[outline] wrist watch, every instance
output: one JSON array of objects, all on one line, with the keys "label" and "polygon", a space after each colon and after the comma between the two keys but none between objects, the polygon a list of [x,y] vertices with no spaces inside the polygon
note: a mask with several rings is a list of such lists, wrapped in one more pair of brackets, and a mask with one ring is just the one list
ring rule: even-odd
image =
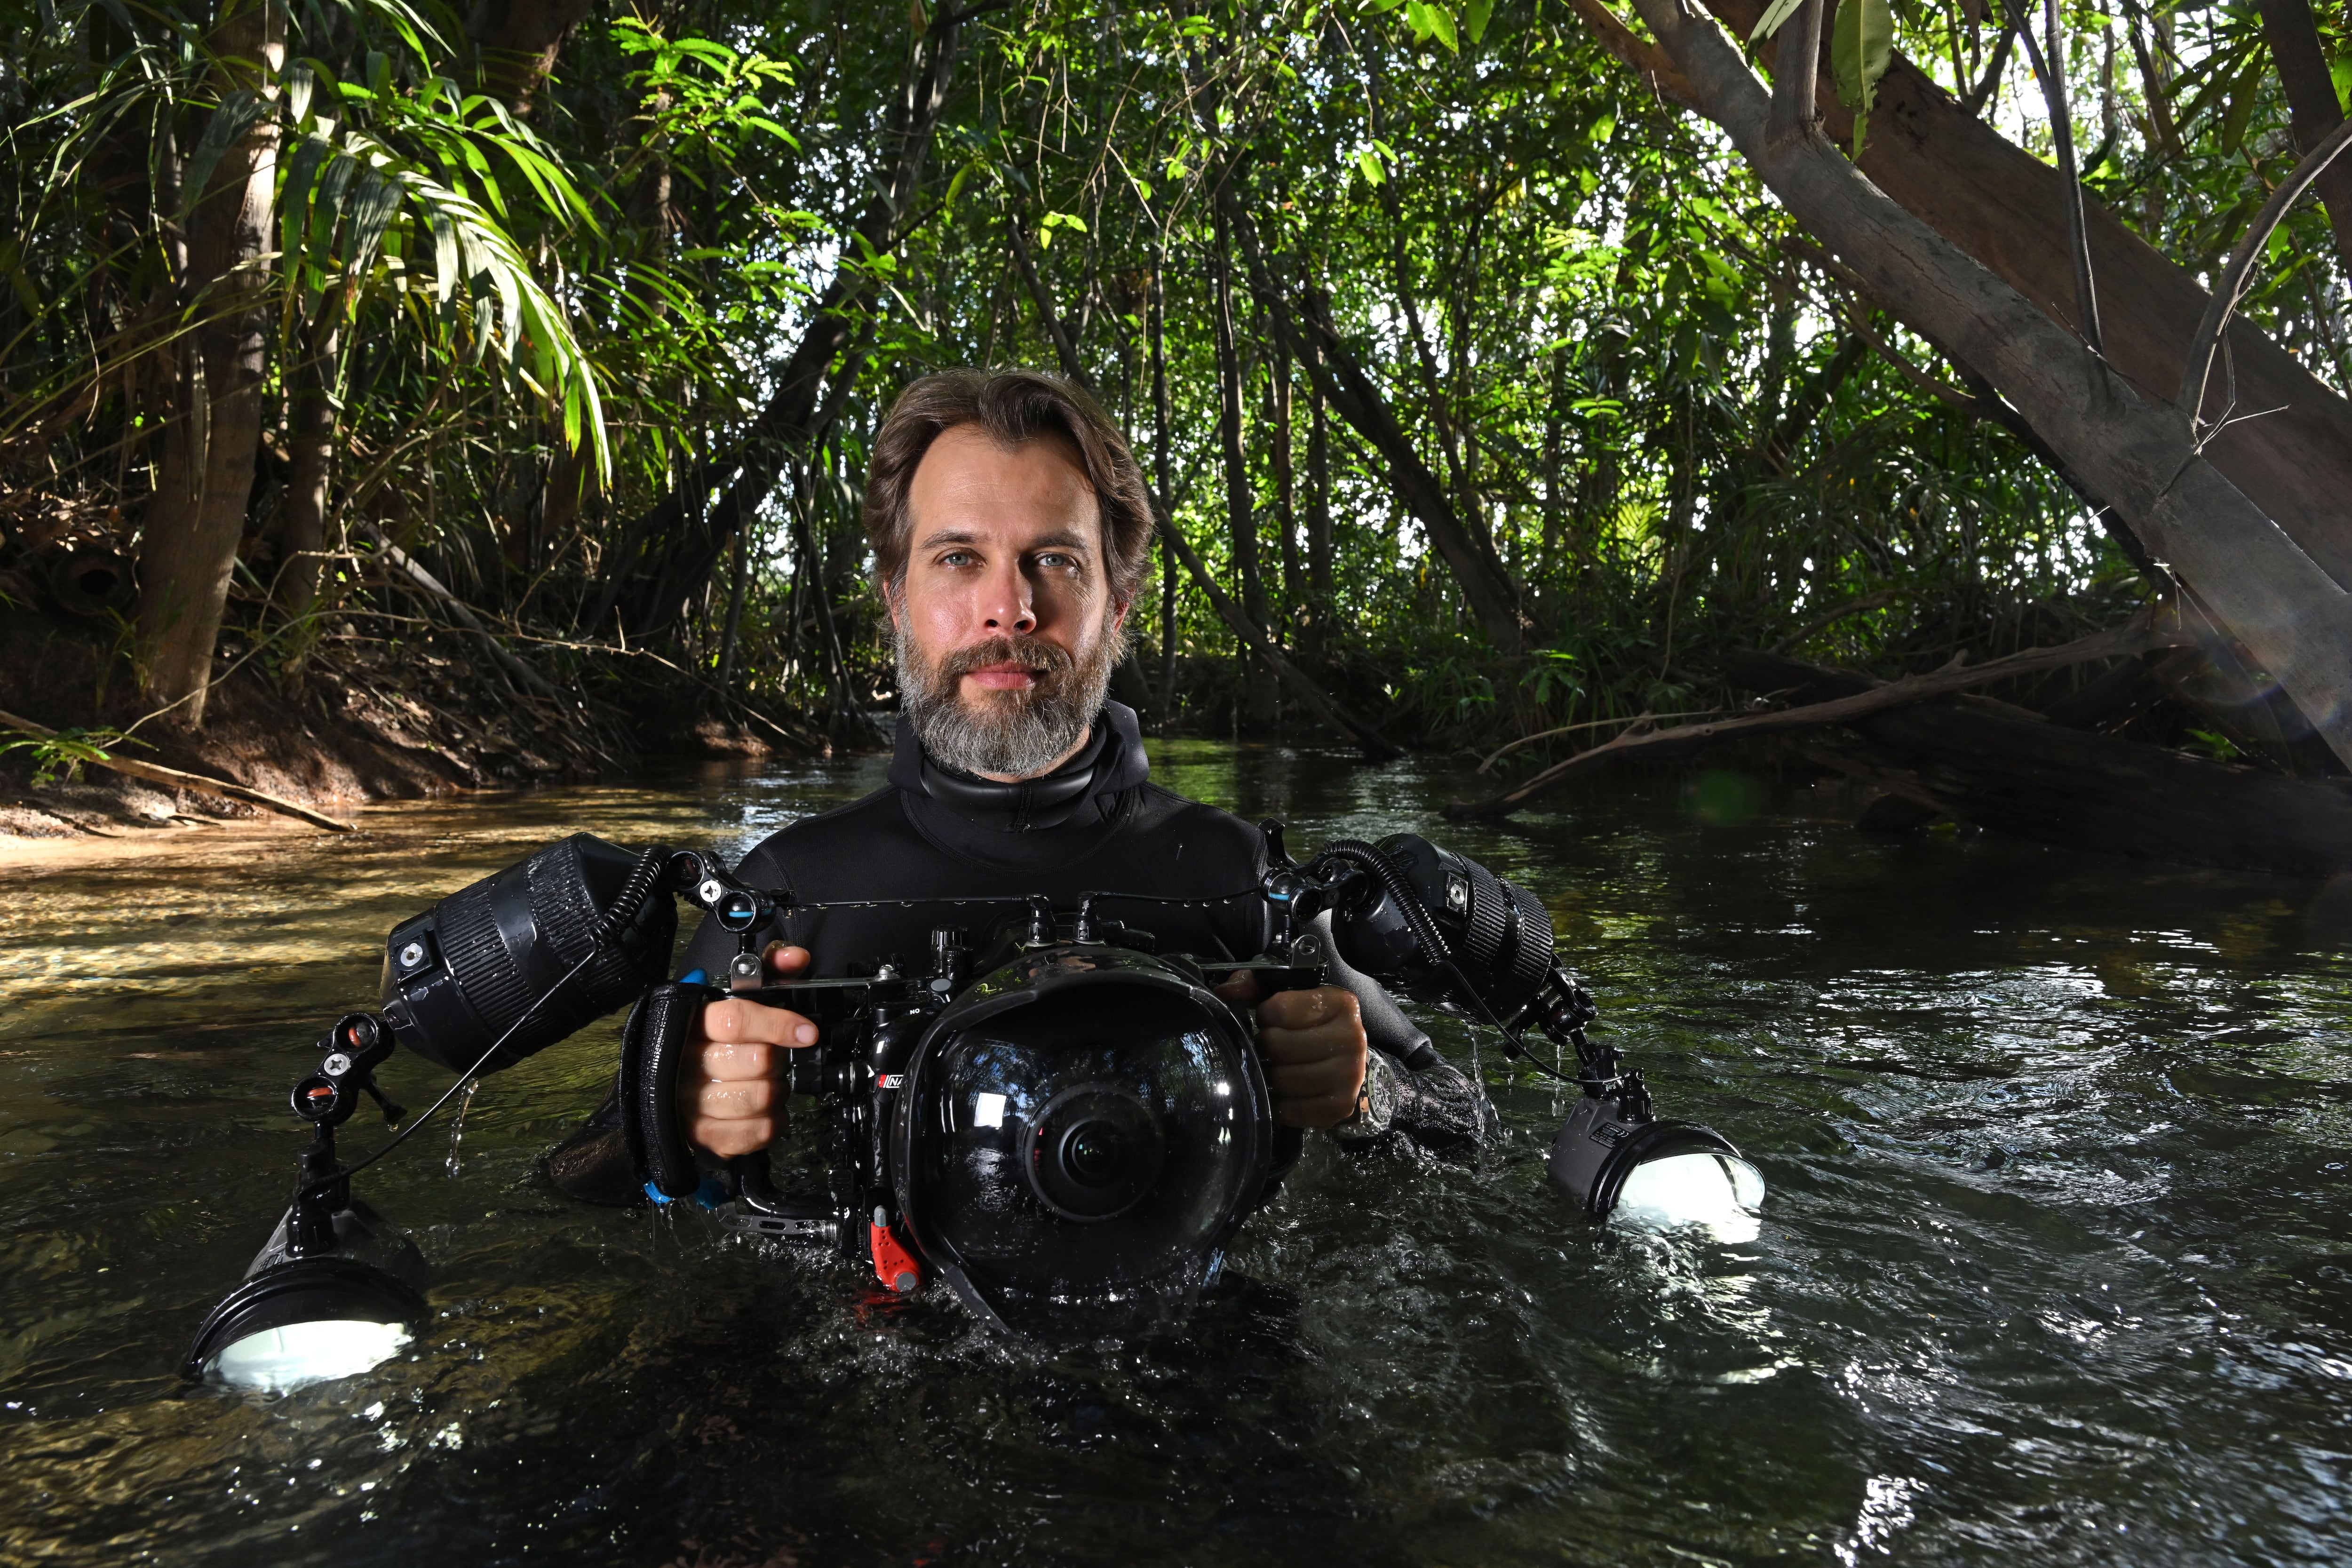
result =
[{"label": "wrist watch", "polygon": [[1330,1129],[1334,1136],[1345,1142],[1362,1142],[1380,1137],[1389,1130],[1400,1098],[1400,1089],[1395,1075],[1396,1070],[1384,1053],[1376,1048],[1368,1051],[1366,1066],[1353,1114]]}]

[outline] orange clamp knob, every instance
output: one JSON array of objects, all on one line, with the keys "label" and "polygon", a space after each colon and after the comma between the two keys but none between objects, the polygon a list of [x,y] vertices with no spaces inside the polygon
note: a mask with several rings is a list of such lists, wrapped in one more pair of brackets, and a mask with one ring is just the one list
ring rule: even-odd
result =
[{"label": "orange clamp knob", "polygon": [[876,1276],[885,1287],[902,1294],[911,1294],[921,1283],[921,1266],[913,1255],[898,1238],[888,1225],[869,1224],[869,1243]]}]

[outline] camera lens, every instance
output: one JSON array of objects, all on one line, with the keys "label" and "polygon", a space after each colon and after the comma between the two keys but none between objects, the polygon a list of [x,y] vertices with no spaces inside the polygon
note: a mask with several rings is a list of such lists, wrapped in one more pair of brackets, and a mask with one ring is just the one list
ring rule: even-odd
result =
[{"label": "camera lens", "polygon": [[1053,1097],[1040,1111],[1027,1139],[1027,1173],[1032,1191],[1047,1207],[1065,1218],[1084,1222],[1106,1221],[1129,1210],[1149,1194],[1162,1171],[1166,1153],[1159,1118],[1134,1093],[1110,1084],[1089,1083],[1073,1087]]},{"label": "camera lens", "polygon": [[1106,1122],[1092,1122],[1075,1129],[1066,1137],[1065,1163],[1078,1181],[1090,1185],[1105,1185],[1115,1180],[1126,1152],[1126,1141],[1116,1128]]}]

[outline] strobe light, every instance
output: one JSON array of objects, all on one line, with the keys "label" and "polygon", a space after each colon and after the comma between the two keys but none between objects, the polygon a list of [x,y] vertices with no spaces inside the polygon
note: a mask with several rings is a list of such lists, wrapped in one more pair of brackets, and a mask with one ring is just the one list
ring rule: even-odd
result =
[{"label": "strobe light", "polygon": [[1554,1139],[1549,1163],[1549,1177],[1595,1221],[1665,1231],[1695,1227],[1720,1243],[1741,1244],[1757,1238],[1764,1179],[1727,1139],[1706,1126],[1649,1118],[1646,1093],[1627,1092],[1587,1094]]},{"label": "strobe light", "polygon": [[1507,1049],[1546,1072],[1554,1070],[1527,1050],[1521,1037],[1531,1028],[1576,1053],[1580,1101],[1552,1143],[1549,1176],[1594,1222],[1671,1231],[1693,1226],[1723,1243],[1745,1243],[1759,1235],[1764,1178],[1727,1139],[1706,1126],[1657,1118],[1641,1072],[1623,1068],[1621,1052],[1593,1043],[1586,1028],[1598,1016],[1590,994],[1556,962],[1551,920],[1539,900],[1477,863],[1412,835],[1393,835],[1374,844],[1344,840],[1327,846],[1307,867],[1282,865],[1274,875],[1276,902],[1297,918],[1322,907],[1331,910],[1337,946],[1349,963],[1412,996],[1500,1027]]},{"label": "strobe light", "polygon": [[414,1247],[352,1193],[335,1155],[334,1129],[352,1113],[362,1093],[379,1100],[389,1124],[403,1114],[375,1089],[372,1071],[392,1049],[389,1031],[371,1014],[342,1017],[320,1042],[320,1068],[295,1085],[292,1109],[315,1128],[312,1142],[301,1152],[294,1200],[241,1281],[210,1313],[187,1352],[182,1372],[192,1381],[209,1377],[239,1388],[275,1392],[365,1372],[397,1353],[420,1328],[427,1308],[415,1285],[423,1264]]},{"label": "strobe light", "polygon": [[[581,833],[549,847],[395,927],[386,941],[382,1015],[347,1014],[319,1043],[320,1067],[293,1088],[292,1110],[313,1128],[289,1209],[239,1284],[209,1314],[184,1360],[184,1376],[271,1391],[363,1373],[398,1352],[421,1327],[428,1308],[418,1288],[424,1263],[412,1244],[351,1190],[351,1174],[403,1142],[476,1074],[509,1065],[630,1000],[665,973],[676,927],[676,905],[657,890],[664,861],[655,851],[636,856]],[[439,1101],[376,1153],[348,1168],[339,1163],[334,1134],[366,1096],[379,1103],[390,1126],[403,1119],[373,1080],[397,1041],[459,1075]]]},{"label": "strobe light", "polygon": [[[286,1254],[275,1237],[242,1283],[215,1308],[192,1345],[182,1372],[192,1381],[211,1377],[235,1387],[272,1393],[361,1373],[390,1359],[411,1342],[428,1309],[415,1287],[383,1268],[342,1253],[295,1257]],[[362,1227],[380,1228],[381,1218],[362,1205],[345,1212]]]}]

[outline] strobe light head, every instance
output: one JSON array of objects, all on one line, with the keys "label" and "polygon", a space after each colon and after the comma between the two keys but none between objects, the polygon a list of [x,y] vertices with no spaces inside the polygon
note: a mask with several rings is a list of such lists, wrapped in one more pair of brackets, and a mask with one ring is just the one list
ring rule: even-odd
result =
[{"label": "strobe light head", "polygon": [[429,1309],[412,1283],[423,1266],[412,1245],[393,1232],[362,1200],[334,1215],[334,1250],[303,1255],[289,1251],[289,1222],[283,1221],[241,1281],[209,1314],[184,1358],[183,1375],[191,1381],[212,1380],[243,1390],[275,1393],[363,1373],[399,1353],[422,1328]]},{"label": "strobe light head", "polygon": [[1765,1187],[1761,1173],[1719,1132],[1690,1122],[1652,1119],[1645,1096],[1637,1080],[1625,1091],[1584,1097],[1554,1140],[1549,1161],[1550,1181],[1581,1206],[1593,1224],[1665,1232],[1695,1228],[1718,1243],[1739,1245],[1757,1238]]},{"label": "strobe light head", "polygon": [[[481,1070],[504,1068],[635,1000],[645,988],[666,978],[677,921],[674,901],[657,888],[662,870],[656,863],[583,832],[558,842],[395,926],[386,939],[382,1009],[400,1045],[453,1071],[467,1071],[510,1028],[515,1031]],[[580,973],[532,1012],[532,1007],[576,967]]]},{"label": "strobe light head", "polygon": [[1174,963],[1139,952],[1084,942],[1033,949],[977,982],[929,1025],[909,1058],[890,1133],[891,1183],[918,1247],[982,1321],[1017,1337],[1059,1342],[1137,1339],[1178,1327],[1218,1269],[1231,1235],[1265,1195],[1275,1134],[1271,1103],[1249,1034],[1226,1005]]}]

